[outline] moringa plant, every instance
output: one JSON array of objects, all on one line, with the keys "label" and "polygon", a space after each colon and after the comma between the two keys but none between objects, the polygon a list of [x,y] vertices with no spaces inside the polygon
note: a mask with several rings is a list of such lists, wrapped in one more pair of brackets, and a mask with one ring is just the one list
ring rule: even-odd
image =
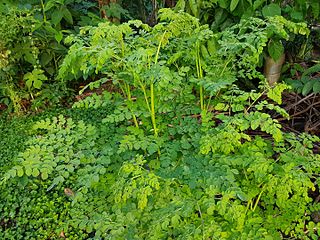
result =
[{"label": "moringa plant", "polygon": [[197,19],[183,12],[177,13],[170,9],[161,9],[159,17],[160,22],[156,26],[151,27],[139,21],[132,21],[116,26],[108,22],[102,23],[97,27],[86,27],[81,29],[80,35],[68,37],[67,43],[73,43],[60,69],[58,78],[62,81],[68,81],[79,78],[101,78],[90,86],[97,85],[109,81],[118,87],[126,99],[125,104],[131,113],[133,124],[138,128],[142,125],[153,132],[156,137],[161,131],[161,116],[165,113],[174,112],[179,103],[196,105],[194,91],[199,97],[199,111],[205,113],[209,109],[212,98],[235,83],[241,81],[248,85],[252,84],[253,80],[258,79],[263,85],[266,81],[262,73],[258,71],[264,53],[271,38],[288,39],[290,32],[297,34],[308,34],[307,25],[293,23],[279,16],[269,18],[265,20],[254,18],[243,20],[238,24],[215,35],[206,25],[202,26]]}]

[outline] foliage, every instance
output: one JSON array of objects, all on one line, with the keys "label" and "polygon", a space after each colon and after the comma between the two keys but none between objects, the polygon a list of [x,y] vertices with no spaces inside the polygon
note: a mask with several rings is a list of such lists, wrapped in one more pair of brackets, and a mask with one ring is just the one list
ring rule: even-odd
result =
[{"label": "foliage", "polygon": [[20,123],[23,121],[15,119],[9,122],[3,117],[2,116],[0,120],[1,140],[0,156],[1,160],[1,170],[0,168],[1,173],[2,173],[13,166],[12,165],[11,159],[13,159],[19,152],[24,150],[24,143],[28,135],[26,131],[27,127],[28,124],[24,124]]},{"label": "foliage", "polygon": [[210,24],[213,31],[222,30],[236,23],[241,19],[251,17],[262,17],[264,18],[272,16],[283,16],[295,22],[303,21],[307,19],[311,22],[319,18],[319,9],[320,4],[317,0],[305,1],[288,1],[278,0],[274,1],[258,0],[251,1],[237,0],[178,0],[176,7],[177,10],[185,10],[189,13],[201,19],[201,22]]},{"label": "foliage", "polygon": [[73,43],[60,69],[58,77],[63,81],[98,76],[102,78],[89,86],[102,84],[110,79],[122,92],[127,99],[124,104],[136,127],[139,127],[139,118],[144,124],[148,122],[147,118],[151,119],[151,130],[156,137],[161,129],[161,118],[162,114],[176,111],[176,103],[193,104],[194,96],[192,90],[198,89],[200,100],[200,111],[206,112],[212,97],[230,86],[238,80],[243,82],[247,86],[254,86],[253,81],[258,79],[262,86],[265,82],[265,78],[258,70],[264,50],[270,38],[289,39],[289,32],[297,34],[307,34],[308,30],[304,24],[295,24],[278,16],[271,18],[266,21],[254,18],[242,21],[238,24],[216,35],[205,26],[200,26],[198,20],[185,13],[177,13],[168,9],[162,9],[160,16],[161,22],[152,28],[138,21],[132,21],[118,26],[103,22],[96,27],[89,27],[83,28],[78,36],[68,37],[67,42]]},{"label": "foliage", "polygon": [[[63,233],[67,238],[158,239],[163,238],[192,239],[215,237],[219,239],[250,238],[267,238],[280,239],[285,236],[300,239],[317,238],[318,224],[312,222],[312,215],[318,208],[309,195],[310,191],[314,191],[318,183],[316,175],[319,171],[319,156],[312,153],[313,142],[320,139],[306,135],[297,136],[281,132],[279,125],[267,114],[257,111],[249,111],[248,115],[242,111],[233,117],[221,114],[213,116],[215,128],[209,127],[208,123],[200,122],[191,115],[165,118],[170,126],[163,136],[155,138],[134,127],[125,119],[116,123],[100,123],[101,116],[91,117],[95,126],[85,122],[61,116],[39,121],[33,127],[33,136],[17,158],[16,165],[3,176],[2,188],[14,189],[12,197],[2,201],[1,210],[4,214],[2,237],[14,236],[18,239],[28,237],[48,238],[57,238]],[[273,135],[275,141],[257,136],[249,136],[247,131],[258,128]],[[4,207],[13,202],[10,209]],[[93,106],[92,111],[101,111]],[[306,234],[304,227],[310,230]],[[217,125],[216,120],[223,122]],[[161,156],[157,155],[160,148]],[[90,113],[86,116],[90,119]]]},{"label": "foliage", "polygon": [[[45,90],[56,86],[61,92],[69,84],[83,85],[84,81],[90,83],[81,90],[79,100],[70,108],[10,121],[0,120],[1,139],[0,156],[0,239],[269,239],[319,239],[319,182],[320,158],[315,146],[320,142],[319,137],[303,134],[297,135],[283,131],[279,122],[272,117],[274,112],[290,119],[285,110],[281,108],[283,91],[291,87],[283,83],[269,87],[260,71],[263,57],[266,53],[277,59],[283,52],[282,40],[289,41],[293,35],[308,35],[306,24],[292,22],[279,15],[279,6],[265,1],[225,1],[201,1],[221,8],[221,15],[241,17],[246,6],[249,12],[254,6],[265,18],[246,18],[216,34],[214,27],[200,24],[204,17],[200,1],[179,1],[176,10],[186,7],[201,20],[186,13],[164,8],[159,13],[159,23],[152,27],[136,19],[120,25],[100,20],[92,13],[93,4],[89,1],[49,0],[44,2],[16,1],[16,7],[2,14],[5,18],[0,24],[0,28],[9,30],[1,45],[1,60],[6,92],[17,111],[22,108],[19,104],[26,96],[15,96],[15,90],[18,85],[17,71],[34,104],[47,94]],[[14,47],[24,44],[34,47],[31,58],[27,57],[29,52],[20,52]],[[105,10],[111,16],[119,19],[121,12],[110,4]],[[317,65],[304,72],[303,77],[312,77],[318,69]],[[110,85],[114,92],[103,91],[104,87]],[[93,25],[81,27],[79,33],[76,25],[85,25],[89,23]],[[66,56],[62,61],[67,45],[71,45]],[[48,100],[56,96],[48,91]],[[23,70],[16,70],[16,66],[23,66]],[[11,39],[18,39],[15,45]]]},{"label": "foliage", "polygon": [[[22,102],[32,101],[37,106],[41,98],[42,104],[53,104],[54,95],[58,95],[61,88],[50,96],[45,94],[51,85],[56,85],[55,79],[58,67],[62,58],[66,54],[66,49],[62,42],[65,35],[76,30],[78,24],[84,23],[85,19],[81,18],[82,14],[88,14],[85,11],[85,4],[80,5],[79,1],[67,0],[59,1],[50,0],[46,1],[4,1],[0,6],[0,15],[2,20],[0,26],[0,64],[1,68],[0,73],[0,87],[2,102],[8,106],[14,105],[13,109],[17,112],[21,112],[24,107]],[[86,18],[87,24],[94,23]],[[87,4],[87,11],[93,5]],[[66,93],[61,92],[60,97]],[[10,92],[7,90],[10,85]],[[76,8],[79,12],[75,12]]]},{"label": "foliage", "polygon": [[[24,180],[7,185],[7,187],[1,190],[2,192],[0,196],[1,202],[0,206],[1,218],[0,220],[1,238],[6,239],[46,238],[53,237],[54,232],[58,231],[61,223],[56,221],[60,216],[61,219],[69,217],[68,210],[63,207],[66,199],[64,195],[60,196],[56,193],[46,191],[49,186],[44,187],[41,191],[36,184],[31,184],[30,187],[24,188],[26,183],[24,178]],[[99,111],[84,111],[57,109],[42,113],[39,115],[9,119],[1,118],[0,122],[1,138],[2,144],[0,150],[1,162],[0,175],[15,165],[20,152],[26,151],[28,139],[35,134],[33,126],[37,121],[63,113],[71,116],[77,121],[81,120],[85,122],[92,122],[99,121],[109,110],[110,106],[107,108],[100,108]],[[80,236],[75,233],[74,236]],[[61,233],[60,231],[57,236]]]},{"label": "foliage", "polygon": [[[246,20],[218,34],[214,34],[207,26],[201,26],[198,20],[185,13],[176,13],[171,10],[161,10],[160,23],[153,27],[144,24],[140,21],[132,21],[118,26],[107,22],[94,27],[83,27],[80,34],[68,37],[66,41],[72,45],[60,69],[58,78],[62,82],[81,81],[85,78],[98,79],[85,87],[83,91],[111,82],[115,87],[113,93],[94,94],[74,104],[73,108],[54,117],[42,118],[33,125],[25,145],[10,155],[10,167],[1,173],[0,218],[0,237],[4,239],[55,239],[61,238],[76,239],[280,239],[286,238],[305,239],[315,239],[319,237],[318,200],[320,160],[314,149],[314,144],[320,141],[318,137],[303,134],[297,135],[284,132],[278,121],[272,118],[272,113],[276,112],[287,118],[288,114],[280,106],[282,92],[289,87],[282,83],[269,88],[258,70],[261,57],[270,37],[288,38],[290,33],[305,33],[305,25],[295,24],[278,16],[263,20],[254,18]],[[240,82],[250,83],[259,80],[259,88],[247,90]]]},{"label": "foliage", "polygon": [[286,79],[286,82],[291,85],[296,92],[300,93],[305,96],[311,93],[320,93],[320,78],[316,76],[320,69],[320,64],[316,64],[308,69],[304,69],[299,65],[298,64],[294,66],[296,67],[291,69],[291,74],[294,76],[300,73],[302,73],[300,79]]}]

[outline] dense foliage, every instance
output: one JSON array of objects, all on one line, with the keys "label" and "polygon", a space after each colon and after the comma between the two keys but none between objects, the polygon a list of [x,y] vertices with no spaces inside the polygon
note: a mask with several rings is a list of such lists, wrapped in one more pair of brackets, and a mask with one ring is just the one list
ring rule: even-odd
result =
[{"label": "dense foliage", "polygon": [[[307,46],[309,39],[318,37],[306,23],[298,22],[308,16],[310,25],[319,17],[319,2],[287,1],[287,8],[280,8],[284,1],[204,1],[192,0],[163,1],[113,1],[46,0],[48,1],[31,1],[6,1],[0,4],[0,98],[7,110],[19,113],[32,107],[38,112],[46,107],[62,103],[72,103],[70,108],[54,108],[41,113],[15,117],[3,115],[0,119],[0,239],[320,239],[319,176],[320,172],[319,137],[303,133],[298,134],[285,131],[275,116],[290,120],[290,115],[283,109],[283,92],[287,90],[296,91],[304,95],[319,93],[318,62],[306,69],[296,63],[287,63],[284,69],[284,82],[270,83],[262,71],[267,57],[276,61],[299,40]],[[76,101],[67,97],[80,88]],[[155,10],[166,6],[175,7],[170,9]],[[294,51],[288,54],[294,59]],[[132,18],[141,20],[124,21]]]}]

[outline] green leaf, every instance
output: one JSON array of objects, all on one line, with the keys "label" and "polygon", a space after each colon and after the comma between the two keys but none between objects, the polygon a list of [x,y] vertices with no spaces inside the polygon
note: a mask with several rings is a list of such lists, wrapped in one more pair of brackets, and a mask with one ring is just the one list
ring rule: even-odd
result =
[{"label": "green leaf", "polygon": [[302,90],[302,95],[306,96],[306,95],[310,93],[313,88],[313,86],[315,82],[316,81],[309,80],[304,86]]},{"label": "green leaf", "polygon": [[240,191],[238,192],[237,193],[237,197],[242,201],[248,201],[249,199],[247,195],[248,194],[243,193],[245,192]]},{"label": "green leaf", "polygon": [[47,12],[48,11],[55,6],[55,2],[53,1],[49,1],[45,4],[44,11]]},{"label": "green leaf", "polygon": [[178,227],[179,225],[180,220],[180,216],[178,215],[176,215],[171,218],[171,223],[173,227]]},{"label": "green leaf", "polygon": [[219,6],[222,8],[227,9],[229,2],[225,0],[218,0]]},{"label": "green leaf", "polygon": [[256,0],[255,2],[254,0],[253,6],[253,10],[254,10],[258,9],[261,5],[267,1],[268,0]]},{"label": "green leaf", "polygon": [[62,31],[58,31],[55,35],[55,38],[58,43],[60,43],[63,38],[63,34]]},{"label": "green leaf", "polygon": [[33,55],[31,51],[25,51],[24,54],[24,59],[29,63],[33,65],[35,65],[37,60],[37,58],[34,54]]},{"label": "green leaf", "polygon": [[11,178],[12,176],[12,178],[16,177],[17,173],[16,169],[10,169],[12,170],[8,170],[10,171],[8,172]]},{"label": "green leaf", "polygon": [[158,151],[158,147],[157,144],[153,143],[150,143],[150,144],[147,148],[149,154],[152,154]]},{"label": "green leaf", "polygon": [[25,82],[26,80],[26,85],[30,90],[32,86],[37,89],[40,89],[42,85],[42,81],[48,80],[47,79],[47,78],[44,74],[43,75],[44,71],[40,69],[34,69],[31,74],[30,72],[25,74],[24,77]]},{"label": "green leaf", "polygon": [[319,80],[315,82],[313,86],[313,92],[316,93],[320,93],[320,80]]},{"label": "green leaf", "polygon": [[32,169],[29,167],[25,167],[25,172],[27,176],[31,176],[32,172]]},{"label": "green leaf", "polygon": [[317,0],[313,0],[310,5],[311,5],[311,7],[314,18],[318,18],[319,17],[320,7],[320,2]]},{"label": "green leaf", "polygon": [[214,108],[216,109],[214,110],[223,111],[221,110],[226,110],[226,106],[227,107],[224,103],[218,103]]},{"label": "green leaf", "polygon": [[184,11],[185,9],[185,4],[186,6],[185,0],[179,0],[176,4],[174,9],[176,10],[174,11]]},{"label": "green leaf", "polygon": [[42,171],[41,176],[42,179],[44,180],[48,179],[48,172],[46,171]]},{"label": "green leaf", "polygon": [[237,6],[239,2],[239,0],[232,0],[230,4],[230,11],[233,12]]},{"label": "green leaf", "polygon": [[290,88],[288,85],[281,83],[279,84],[278,84],[272,88],[270,89],[269,90],[267,94],[268,98],[269,98],[274,101],[278,103],[279,104],[283,103],[282,102],[282,92],[287,89],[291,89]]},{"label": "green leaf", "polygon": [[207,48],[210,55],[213,56],[217,51],[217,44],[215,39],[213,38],[209,40],[208,40],[207,44]]},{"label": "green leaf", "polygon": [[100,180],[99,175],[94,175],[93,174],[92,181],[96,183],[99,182],[99,178]]},{"label": "green leaf", "polygon": [[284,48],[282,42],[280,40],[276,41],[277,40],[271,40],[268,45],[268,52],[269,54],[272,58],[275,61],[279,60],[281,56],[282,56],[284,52]]},{"label": "green leaf", "polygon": [[295,20],[302,21],[304,17],[302,12],[300,11],[293,11],[290,13],[290,17]]},{"label": "green leaf", "polygon": [[51,185],[47,188],[47,191],[49,191],[53,188],[60,183],[62,183],[64,181],[64,177],[63,176],[59,176],[55,178],[54,178]]},{"label": "green leaf", "polygon": [[37,89],[41,89],[42,83],[42,81],[38,79],[35,79],[33,83],[33,86]]},{"label": "green leaf", "polygon": [[304,77],[304,76],[312,74],[320,71],[320,63],[317,64],[307,69],[303,72],[302,77]]},{"label": "green leaf", "polygon": [[195,0],[189,0],[189,7],[193,15],[193,16],[198,17],[198,5]]},{"label": "green leaf", "polygon": [[38,177],[40,173],[38,169],[36,168],[34,168],[32,172],[32,176],[34,177]]},{"label": "green leaf", "polygon": [[48,179],[48,174],[49,170],[46,168],[42,168],[41,171],[41,178],[44,180]]},{"label": "green leaf", "polygon": [[274,3],[267,5],[262,9],[262,13],[264,17],[270,17],[278,15],[281,15],[281,9],[279,5]]},{"label": "green leaf", "polygon": [[252,130],[256,130],[259,126],[260,124],[260,120],[258,119],[253,119],[251,122],[251,128]]},{"label": "green leaf", "polygon": [[57,33],[57,30],[52,27],[52,26],[47,24],[47,25],[44,26],[44,28],[47,32],[48,30],[48,33],[55,34]]},{"label": "green leaf", "polygon": [[17,166],[16,168],[17,172],[17,176],[20,177],[22,177],[24,174],[23,168],[21,166]]},{"label": "green leaf", "polygon": [[207,214],[209,215],[213,215],[214,213],[215,208],[216,208],[214,204],[212,204],[212,206],[211,204],[207,210]]},{"label": "green leaf", "polygon": [[69,24],[73,24],[73,18],[71,13],[66,6],[62,6],[64,7],[61,7],[61,11],[63,15],[63,17]]},{"label": "green leaf", "polygon": [[57,9],[52,13],[51,18],[51,22],[55,25],[59,24],[64,16],[64,13],[59,9]]}]

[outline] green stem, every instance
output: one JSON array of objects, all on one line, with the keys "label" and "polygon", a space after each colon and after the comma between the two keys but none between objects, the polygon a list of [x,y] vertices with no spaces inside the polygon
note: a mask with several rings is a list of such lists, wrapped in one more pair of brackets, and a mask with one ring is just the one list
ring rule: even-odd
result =
[{"label": "green stem", "polygon": [[262,92],[261,93],[258,97],[258,98],[253,101],[251,105],[250,103],[250,107],[249,105],[248,108],[243,111],[247,114],[248,112],[251,108],[263,95],[267,90],[268,89],[265,90]]},{"label": "green stem", "polygon": [[162,42],[166,33],[166,31],[165,31],[162,36],[157,49],[157,53],[156,54],[154,63],[157,64],[158,60],[159,54],[161,47]]},{"label": "green stem", "polygon": [[[197,43],[196,56],[196,61],[197,75],[199,79],[203,78],[203,73],[201,65],[200,52],[200,48],[199,43]],[[204,93],[203,88],[204,87],[200,86],[200,106],[202,111],[205,110],[204,101]]]},{"label": "green stem", "polygon": [[[130,87],[129,85],[125,83],[125,87],[127,95],[127,98],[130,103],[133,104],[131,93]],[[131,108],[130,106],[129,109],[132,115],[134,123],[137,129],[138,127],[139,129],[139,125],[136,117],[134,113]]]},{"label": "green stem", "polygon": [[201,110],[205,110],[204,107],[204,101],[203,92],[203,88],[204,87],[200,86],[200,104]]},{"label": "green stem", "polygon": [[46,13],[45,12],[45,8],[43,0],[40,0],[42,10],[43,14],[43,21],[46,22],[47,22]]},{"label": "green stem", "polygon": [[145,101],[148,109],[149,111],[150,113],[151,111],[150,104],[148,98],[145,86],[143,84],[140,80],[139,82],[141,90],[142,89],[144,96]]},{"label": "green stem", "polygon": [[[150,94],[151,102],[150,100],[151,107],[150,105],[151,111],[151,118],[154,130],[154,134],[157,138],[158,134],[158,132],[156,120],[155,103],[154,83],[154,79],[151,80],[150,89]],[[154,62],[155,66],[157,64],[161,47],[163,39],[164,39],[166,32],[167,31],[165,31],[162,36],[159,43],[156,54]]]},{"label": "green stem", "polygon": [[210,95],[209,99],[206,105],[207,106],[203,106],[206,108],[206,112],[210,111],[209,110],[209,107],[212,99],[212,95]]},{"label": "green stem", "polygon": [[157,138],[158,134],[158,131],[156,123],[155,111],[155,107],[154,92],[154,86],[153,81],[150,86],[151,102],[151,118],[154,130],[154,134]]},{"label": "green stem", "polygon": [[231,62],[232,58],[230,58],[225,64],[223,69],[220,75],[220,76],[224,76],[223,75],[229,63]]},{"label": "green stem", "polygon": [[258,197],[252,210],[254,212],[259,202],[261,197],[264,190],[262,190],[258,196]]}]

